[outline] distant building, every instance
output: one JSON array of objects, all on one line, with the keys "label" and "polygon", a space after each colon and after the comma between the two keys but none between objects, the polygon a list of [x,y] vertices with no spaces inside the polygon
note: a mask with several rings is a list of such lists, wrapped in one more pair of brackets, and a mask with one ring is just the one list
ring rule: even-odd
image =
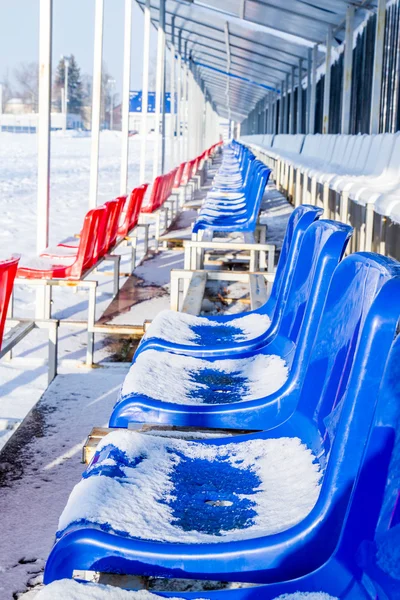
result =
[{"label": "distant building", "polygon": [[22,114],[35,113],[34,109],[33,102],[26,102],[21,98],[12,98],[7,101],[4,107],[4,114]]},{"label": "distant building", "polygon": [[[6,113],[0,114],[0,131],[6,132],[23,133],[36,133],[38,124],[38,113],[21,113]],[[81,115],[69,113],[67,119],[67,129],[84,129],[84,124]],[[65,119],[65,115],[61,113],[51,113],[51,128],[53,131],[62,130],[64,127]]]}]

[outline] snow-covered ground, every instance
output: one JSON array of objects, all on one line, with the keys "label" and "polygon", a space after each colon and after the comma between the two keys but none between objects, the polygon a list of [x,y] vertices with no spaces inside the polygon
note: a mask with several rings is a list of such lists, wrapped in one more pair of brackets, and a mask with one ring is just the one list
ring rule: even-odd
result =
[{"label": "snow-covered ground", "polygon": [[[25,256],[35,256],[36,250],[37,135],[0,133],[0,203],[1,217],[0,240],[0,259],[15,253]],[[50,245],[56,244],[62,239],[80,231],[83,218],[88,208],[91,138],[85,135],[69,132],[65,135],[60,132],[51,135],[51,188]],[[36,361],[47,358],[47,333],[42,330],[34,330],[13,353],[18,358],[9,364],[3,359],[0,363],[0,448],[9,437],[15,427],[36,403],[46,387],[46,367]],[[119,194],[121,135],[117,132],[102,132],[99,167],[99,204]],[[53,292],[53,312],[54,316],[81,319],[86,318],[87,295],[85,291],[72,292],[64,289]],[[59,359],[72,359],[84,362],[86,339],[84,330],[62,328],[60,334]],[[34,315],[35,293],[28,287],[15,286],[15,316],[28,318]],[[129,171],[129,188],[139,184],[140,137],[131,137],[130,142]],[[102,312],[111,299],[111,277],[99,276],[98,315]],[[152,180],[152,162],[153,140],[149,139],[146,172],[148,180]],[[96,348],[101,351],[102,336],[97,336]],[[126,261],[122,263],[122,272],[130,257],[126,253]]]},{"label": "snow-covered ground", "polygon": [[[59,356],[61,360],[60,375],[52,384],[40,404],[36,406],[47,384],[47,336],[44,330],[35,330],[16,348],[12,362],[0,361],[0,448],[16,429],[14,436],[0,456],[0,510],[2,525],[0,549],[0,598],[6,600],[17,597],[39,581],[45,561],[52,545],[58,520],[73,486],[79,481],[83,466],[79,461],[82,444],[92,427],[106,425],[129,365],[91,370],[83,366],[86,348],[86,334],[84,330],[64,327],[60,330]],[[1,211],[0,258],[16,253],[26,256],[35,256],[36,246],[37,135],[2,133],[0,137],[0,205]],[[51,245],[80,230],[83,217],[88,208],[90,161],[90,136],[52,134],[50,241]],[[104,132],[101,137],[101,149],[99,167],[99,204],[119,194],[121,137],[118,133]],[[168,290],[170,268],[182,268],[182,252],[164,252],[138,268],[135,274],[144,280],[145,285],[154,284]],[[75,293],[64,288],[53,293],[53,316],[86,319],[87,295],[84,291]],[[271,241],[280,243],[290,210],[287,203],[278,197],[268,207],[268,224]],[[138,323],[155,316],[159,311],[168,307],[169,296],[162,294],[145,305],[140,303],[130,317]],[[15,291],[15,316],[24,317],[34,316],[35,294],[26,287],[18,286]],[[130,139],[129,188],[138,184],[140,139],[135,137]],[[111,278],[99,274],[98,315],[102,312],[111,300]],[[103,335],[96,337],[96,359],[107,359],[109,351],[103,347]],[[147,177],[151,182],[153,141],[148,141]],[[130,253],[124,253],[122,271],[126,270]],[[28,422],[21,429],[16,428],[29,412]],[[139,259],[143,253],[139,243]]]}]

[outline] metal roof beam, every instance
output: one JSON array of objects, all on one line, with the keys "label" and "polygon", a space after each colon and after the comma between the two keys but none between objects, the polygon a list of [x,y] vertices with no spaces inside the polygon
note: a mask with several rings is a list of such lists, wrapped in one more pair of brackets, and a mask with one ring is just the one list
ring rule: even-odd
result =
[{"label": "metal roof beam", "polygon": [[[298,58],[298,53],[294,52],[290,52],[271,45],[260,42],[240,35],[236,33],[232,32],[231,34],[232,36],[252,44],[256,45],[291,56],[297,60]],[[186,22],[194,23],[195,25],[199,25],[209,29],[215,30],[223,33],[222,29],[215,26],[209,25],[195,19],[181,15],[173,11],[167,10],[167,14],[172,16],[174,15],[178,18]],[[151,9],[158,12],[158,6],[151,5]],[[136,0],[137,3],[142,6],[144,4],[144,0]],[[304,54],[304,59],[306,56]]]},{"label": "metal roof beam", "polygon": [[[244,68],[247,73],[249,68],[253,68],[253,71],[257,73],[257,76],[261,77],[275,77],[277,81],[281,81],[282,77],[275,73],[272,75],[269,71],[275,69],[271,69],[263,63],[257,61],[253,61],[252,60],[250,64],[246,58],[231,54],[231,58],[237,59],[235,60],[231,60],[231,64],[235,65],[238,67]],[[211,50],[211,47],[194,41],[195,40],[190,40],[190,43],[194,45],[191,49],[191,52],[198,52],[202,56],[209,56],[214,60],[218,60],[224,63],[226,62],[225,53],[215,48],[213,50],[224,55],[222,56],[218,56],[214,53],[204,51],[198,48],[198,46],[201,46]],[[263,66],[263,70],[254,69],[253,65]],[[244,65],[238,62],[238,60],[244,61],[246,64]],[[286,74],[283,70],[282,72]]]},{"label": "metal roof beam", "polygon": [[[201,35],[201,39],[206,39],[216,43],[224,44],[223,40],[219,39],[213,37],[208,35],[200,34],[184,27],[180,26],[179,28],[191,34],[196,35]],[[257,56],[261,56],[265,62],[266,54],[262,54],[248,48],[245,48],[239,45],[231,43],[231,48],[238,49],[242,51],[250,53],[252,55],[256,54]],[[296,58],[296,62],[291,63],[274,57],[269,57],[269,60],[273,60],[274,62],[283,64],[285,64],[290,70],[292,66],[297,65],[298,58],[296,55],[292,55]],[[252,40],[247,40],[247,42],[251,44],[255,44],[263,47],[268,48],[268,47],[262,44],[257,43]],[[234,33],[230,32],[230,38],[245,39],[235,35]],[[209,48],[210,46],[205,44],[201,42],[195,42]],[[171,29],[171,24],[167,23],[166,25],[168,29]],[[285,73],[289,72],[287,70],[279,69],[281,72]],[[278,67],[272,67],[276,70],[278,70]],[[232,56],[239,56],[236,54],[232,54]],[[270,48],[274,50],[274,48]]]}]

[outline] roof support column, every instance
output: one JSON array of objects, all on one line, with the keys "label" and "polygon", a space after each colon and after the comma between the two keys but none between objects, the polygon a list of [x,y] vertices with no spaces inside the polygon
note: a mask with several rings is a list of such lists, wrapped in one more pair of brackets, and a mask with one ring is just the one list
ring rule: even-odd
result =
[{"label": "roof support column", "polygon": [[350,134],[351,103],[352,75],[353,59],[353,39],[354,17],[354,6],[348,6],[346,16],[346,33],[345,40],[344,63],[342,99],[342,110],[341,133],[344,134]]},{"label": "roof support column", "polygon": [[286,76],[286,83],[285,88],[286,92],[285,99],[284,123],[284,132],[285,134],[289,133],[288,124],[289,126],[289,75],[288,73]]},{"label": "roof support column", "polygon": [[170,163],[170,167],[174,167],[177,163],[175,149],[175,111],[176,113],[175,104],[176,93],[175,84],[175,14],[172,17],[171,27],[170,68],[170,85],[171,87],[170,92],[171,96],[170,105],[170,154],[171,158]]},{"label": "roof support column", "polygon": [[294,134],[295,132],[295,68],[296,67],[292,66],[291,75],[291,85],[290,108],[290,134]]},{"label": "roof support column", "polygon": [[141,131],[141,144],[140,167],[140,184],[144,184],[146,177],[145,171],[146,169],[146,161],[147,155],[146,150],[147,144],[148,122],[148,94],[149,72],[150,37],[151,18],[150,11],[150,0],[147,0],[144,8],[144,29],[143,54],[142,94]]},{"label": "roof support column", "polygon": [[129,146],[129,115],[130,93],[131,56],[132,26],[132,0],[125,0],[125,15],[124,19],[125,23],[124,42],[124,55],[123,78],[122,116],[122,136],[121,159],[120,186],[120,195],[126,195],[128,188],[128,168]]},{"label": "roof support column", "polygon": [[269,127],[270,107],[270,94],[268,93],[264,101],[264,117],[263,134],[268,133]]},{"label": "roof support column", "polygon": [[327,34],[326,49],[325,74],[324,88],[323,109],[323,127],[322,134],[328,134],[329,132],[330,98],[331,84],[331,67],[332,45],[332,26],[330,26]]},{"label": "roof support column", "polygon": [[310,133],[310,124],[311,120],[310,117],[311,99],[312,85],[311,81],[312,75],[312,49],[310,48],[308,49],[307,66],[307,78],[306,101],[306,129],[305,133],[308,134]]},{"label": "roof support column", "polygon": [[282,80],[281,86],[280,97],[280,101],[279,122],[279,133],[282,134],[284,133],[284,96],[285,84],[285,80]]},{"label": "roof support column", "polygon": [[178,152],[177,157],[179,163],[183,162],[183,150],[181,137],[182,107],[182,60],[181,56],[182,48],[182,29],[180,29],[178,36],[178,47],[177,70],[178,74],[177,81],[177,144]]},{"label": "roof support column", "polygon": [[311,88],[310,111],[310,116],[309,133],[314,135],[315,131],[315,124],[316,102],[316,87],[317,83],[316,79],[317,63],[317,58],[318,46],[319,45],[315,44],[312,50],[312,83]]},{"label": "roof support column", "polygon": [[183,77],[183,140],[183,149],[184,147],[183,155],[185,161],[189,160],[189,156],[188,139],[189,132],[188,125],[189,127],[188,118],[189,111],[188,108],[188,54],[187,50],[188,42],[186,39],[185,42],[184,56]]},{"label": "roof support column", "polygon": [[104,21],[104,0],[96,0],[95,11],[95,28],[94,51],[93,84],[92,107],[91,130],[91,158],[90,179],[89,208],[93,208],[97,207],[98,179],[99,146],[100,138],[101,112],[102,78],[103,37]]},{"label": "roof support column", "polygon": [[[51,88],[52,39],[52,22],[53,0],[40,0],[40,20],[39,53],[40,66],[39,71],[39,103],[38,126],[38,179],[37,202],[37,240],[36,245],[38,254],[48,246],[49,230],[50,184],[50,166]],[[37,308],[41,306],[38,297]]]},{"label": "roof support column", "polygon": [[158,27],[157,50],[156,77],[155,117],[155,137],[153,161],[153,180],[157,177],[159,172],[160,154],[161,156],[161,174],[163,171],[163,164],[164,158],[163,154],[164,144],[164,134],[162,120],[162,111],[164,107],[163,97],[162,99],[164,84],[165,62],[165,0],[160,0],[159,21]]},{"label": "roof support column", "polygon": [[298,90],[297,113],[297,134],[302,133],[302,121],[303,109],[302,76],[302,71],[303,59],[299,58],[298,77]]},{"label": "roof support column", "polygon": [[374,58],[371,105],[370,128],[370,134],[379,134],[380,120],[381,94],[384,50],[384,40],[386,16],[386,0],[379,0],[378,3],[376,27],[376,32]]},{"label": "roof support column", "polygon": [[273,114],[273,120],[272,133],[275,134],[276,134],[278,130],[277,117],[277,111],[278,103],[277,105],[278,99],[278,91],[274,92],[274,98],[273,109],[274,107]]}]

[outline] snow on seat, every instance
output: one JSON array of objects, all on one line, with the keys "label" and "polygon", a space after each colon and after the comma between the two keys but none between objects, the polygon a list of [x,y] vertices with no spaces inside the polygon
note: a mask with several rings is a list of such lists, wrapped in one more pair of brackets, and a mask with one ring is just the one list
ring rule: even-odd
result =
[{"label": "snow on seat", "polygon": [[220,322],[211,319],[168,310],[164,310],[159,313],[152,322],[151,329],[151,336],[174,343],[189,345],[203,345],[210,341],[214,344],[230,342],[244,342],[256,338],[269,328],[271,322],[269,317],[265,314],[252,313],[226,321],[222,326]]},{"label": "snow on seat", "polygon": [[[368,571],[377,552],[372,539],[379,545],[380,531],[399,525],[399,490],[395,443],[400,405],[398,380],[400,344],[398,332],[400,283],[399,264],[385,257],[352,254],[337,268],[356,284],[342,288],[338,278],[326,301],[327,309],[324,335],[317,335],[314,360],[304,384],[298,410],[276,428],[247,435],[194,442],[162,438],[131,431],[116,431],[103,439],[81,482],[75,487],[60,519],[58,537],[45,568],[45,583],[71,576],[75,569],[164,577],[173,577],[272,584],[267,599],[289,592],[338,589],[330,595],[345,599],[347,590],[360,590],[360,570]],[[378,584],[388,584],[381,575]],[[358,600],[363,594],[347,597]],[[378,519],[381,508],[386,514]]]},{"label": "snow on seat", "polygon": [[270,297],[267,302],[259,309],[248,314],[244,312],[239,316],[198,317],[172,311],[162,311],[155,317],[142,340],[137,352],[142,352],[145,348],[161,346],[172,349],[178,349],[189,352],[199,349],[204,353],[209,354],[220,349],[227,349],[234,350],[240,344],[254,342],[268,332],[277,304],[285,301],[290,287],[299,249],[305,233],[310,225],[321,215],[322,210],[314,206],[303,205],[294,210],[289,219]]},{"label": "snow on seat", "polygon": [[140,395],[142,397],[181,404],[225,404],[256,399],[271,394],[280,388],[287,381],[288,369],[284,360],[279,356],[262,354],[248,358],[219,360],[213,362],[197,358],[150,350],[139,355],[125,379],[120,393],[121,401]]},{"label": "snow on seat", "polygon": [[[321,318],[328,288],[335,269],[343,254],[350,232],[349,226],[327,221],[317,221],[308,227],[297,255],[297,261],[291,284],[271,336],[266,329],[263,335],[259,335],[257,343],[241,345],[233,343],[233,348],[214,356],[199,352],[197,356],[171,348],[172,352],[156,345],[142,348],[137,352],[118,401],[110,419],[110,427],[127,427],[130,422],[167,422],[176,425],[183,425],[245,429],[263,429],[272,426],[266,415],[272,412],[274,425],[283,417],[287,390],[301,387],[300,379],[306,371],[313,341]],[[247,317],[260,318],[262,314],[252,313]],[[218,414],[211,413],[218,408]]]},{"label": "snow on seat", "polygon": [[224,445],[163,438],[127,431],[111,433],[103,439],[81,482],[75,487],[60,518],[58,538],[76,525],[87,527],[94,525],[103,531],[126,535],[131,538],[174,543],[217,543],[271,535],[287,529],[304,519],[316,503],[320,491],[321,468],[312,452],[296,438],[257,439]]},{"label": "snow on seat", "polygon": [[91,267],[100,257],[103,248],[105,236],[104,225],[104,220],[107,213],[107,209],[104,205],[91,210],[86,214],[79,243],[79,248],[75,255],[71,257],[65,256],[42,256],[36,257],[22,261],[17,273],[18,277],[30,279],[70,279],[79,280],[83,275],[85,270]]},{"label": "snow on seat", "polygon": [[[231,204],[232,210],[228,214],[225,210],[218,211],[216,215],[207,214],[207,197],[204,201],[201,212],[194,224],[192,231],[194,233],[205,229],[223,231],[252,231],[255,229],[264,192],[271,171],[262,162],[253,160],[252,169],[248,184],[245,188],[245,197],[244,208],[241,203],[237,205]],[[217,204],[213,200],[210,207],[213,209],[217,208]]]}]

